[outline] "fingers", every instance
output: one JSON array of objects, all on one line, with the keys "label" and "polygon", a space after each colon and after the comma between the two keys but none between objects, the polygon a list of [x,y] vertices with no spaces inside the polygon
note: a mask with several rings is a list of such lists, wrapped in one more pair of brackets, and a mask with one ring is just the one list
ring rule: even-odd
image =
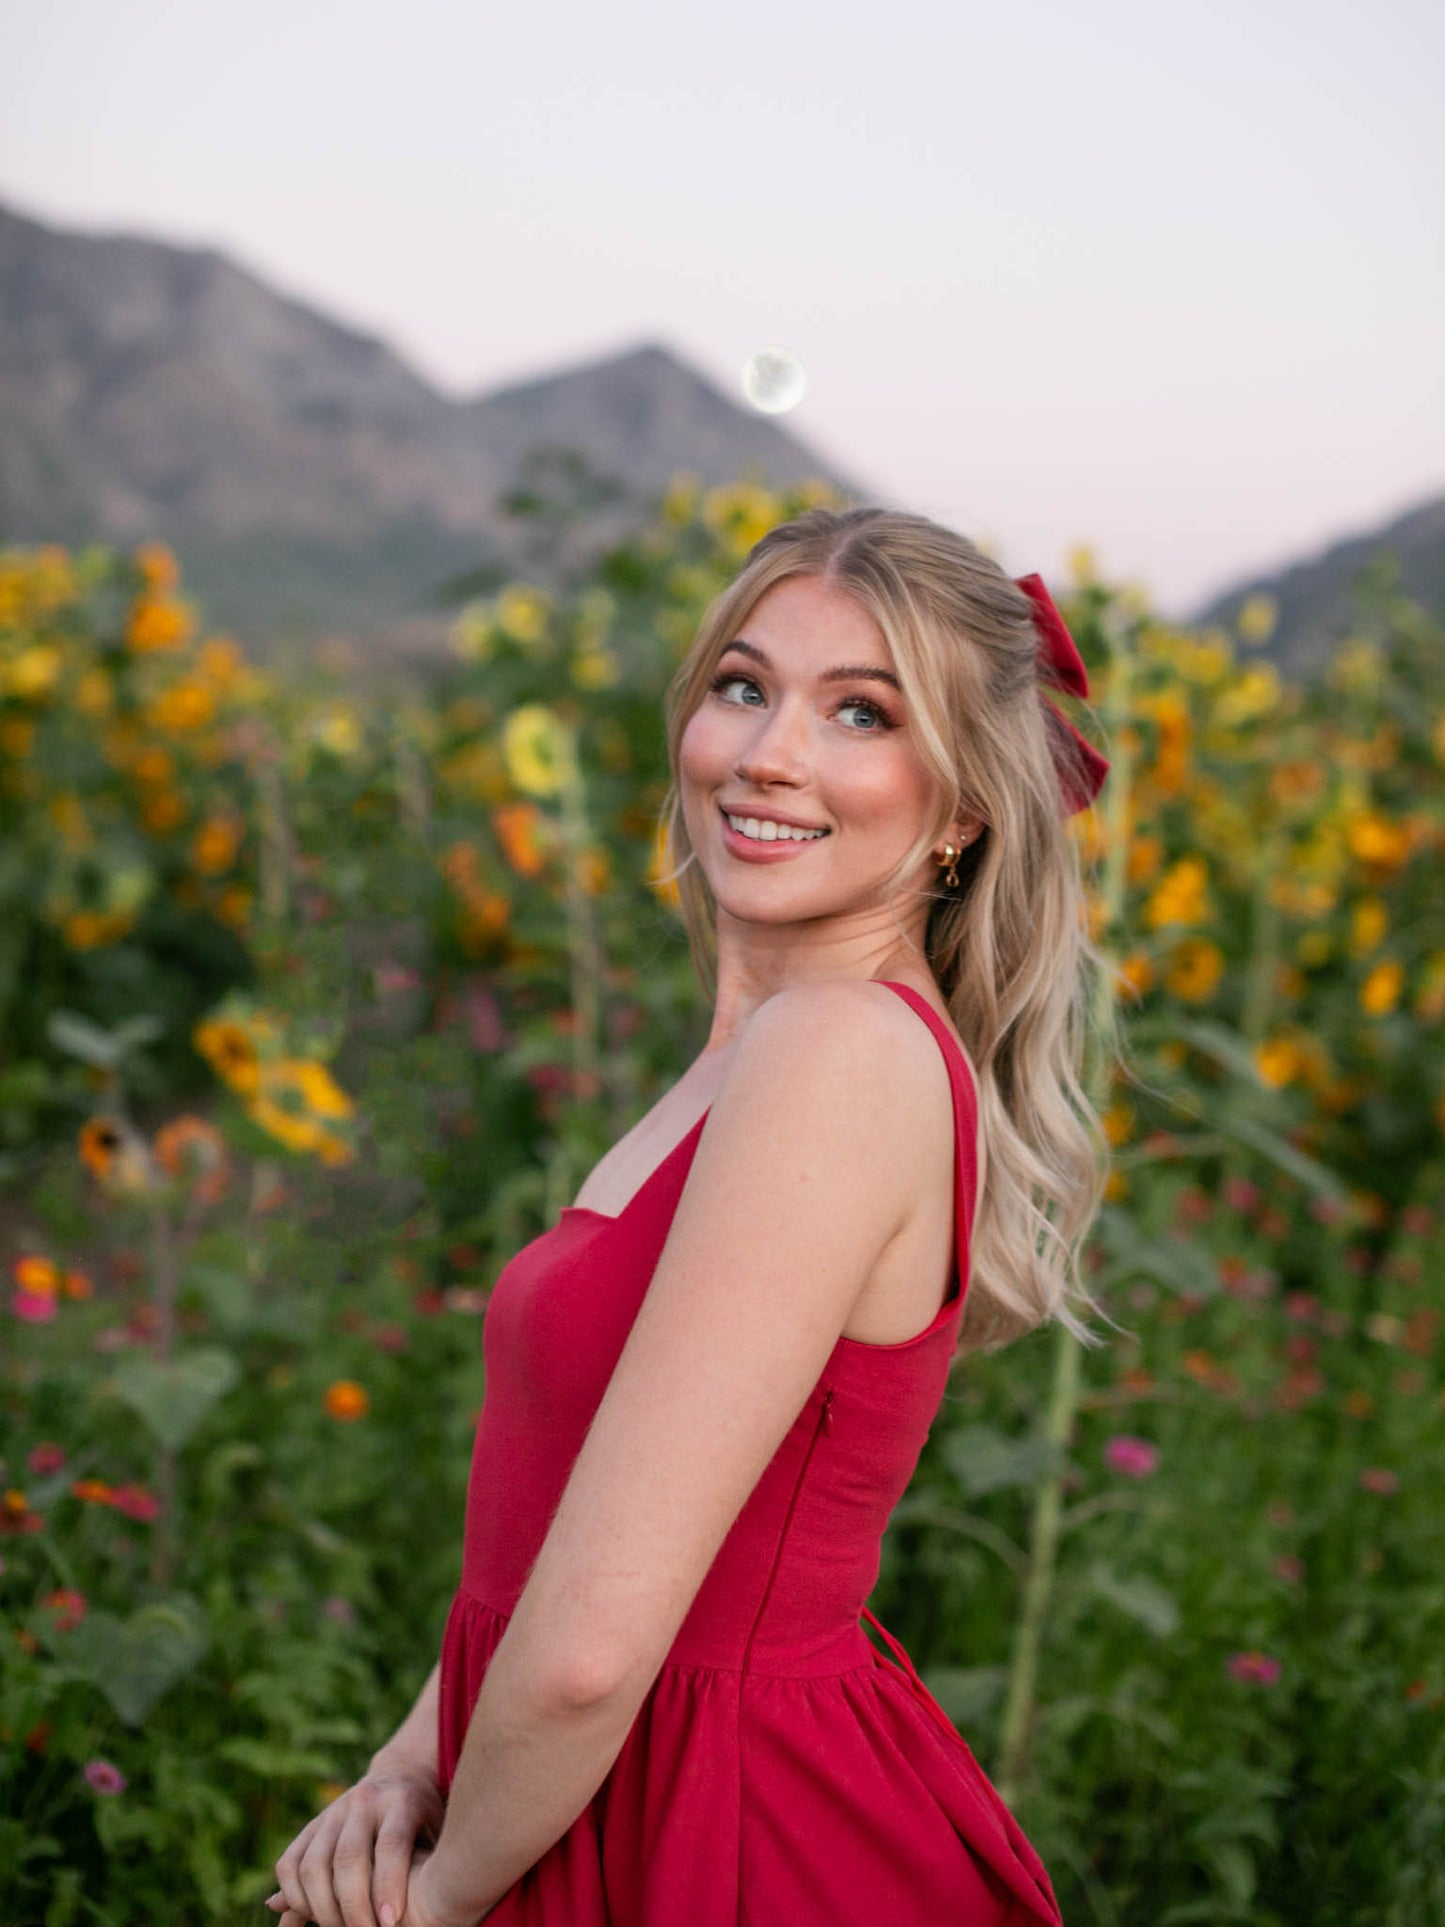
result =
[{"label": "fingers", "polygon": [[[332,1858],[330,1874],[335,1900],[339,1905],[336,1927],[378,1927],[372,1906],[374,1817],[359,1808],[337,1838]],[[322,1927],[332,1927],[332,1922],[320,1917]]]},{"label": "fingers", "polygon": [[385,1820],[377,1836],[372,1884],[372,1895],[378,1918],[388,1904],[393,1910],[393,1921],[400,1922],[405,1914],[409,1875],[417,1829],[415,1822],[405,1814],[393,1812]]},{"label": "fingers", "polygon": [[300,1860],[310,1846],[325,1818],[324,1813],[306,1824],[274,1865],[280,1893],[287,1910],[281,1917],[280,1927],[303,1927],[310,1919],[308,1898],[299,1873]]}]

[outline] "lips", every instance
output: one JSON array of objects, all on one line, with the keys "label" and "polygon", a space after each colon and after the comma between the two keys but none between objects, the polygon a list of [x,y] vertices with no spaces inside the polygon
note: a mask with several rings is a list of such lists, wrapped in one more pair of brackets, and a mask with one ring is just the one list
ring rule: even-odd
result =
[{"label": "lips", "polygon": [[[768,863],[787,860],[817,846],[824,840],[829,832],[799,840],[790,837],[764,841],[751,838],[733,829],[727,820],[728,813],[719,809],[723,846],[728,852],[744,861],[755,863]],[[757,820],[783,822],[789,820],[779,817],[758,817]],[[794,826],[801,829],[821,827],[798,823]],[[744,816],[752,813],[734,811],[733,815]]]}]

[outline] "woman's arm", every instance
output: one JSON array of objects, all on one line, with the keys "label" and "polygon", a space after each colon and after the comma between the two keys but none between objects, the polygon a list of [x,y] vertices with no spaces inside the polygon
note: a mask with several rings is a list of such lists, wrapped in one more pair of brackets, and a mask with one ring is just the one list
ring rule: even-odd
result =
[{"label": "woman's arm", "polygon": [[752,1016],[701,1136],[664,1250],[520,1599],[486,1673],[466,1734],[437,1850],[412,1881],[416,1927],[460,1927],[494,1904],[571,1824],[604,1780],[730,1527],[814,1388],[878,1256],[912,1211],[935,1122],[918,1095],[938,1063],[933,1041],[892,995],[861,981],[796,986],[772,998]]},{"label": "woman's arm", "polygon": [[435,1775],[437,1765],[440,1661],[438,1660],[421,1689],[412,1708],[393,1736],[373,1754],[368,1773],[375,1774],[381,1766],[415,1766]]}]

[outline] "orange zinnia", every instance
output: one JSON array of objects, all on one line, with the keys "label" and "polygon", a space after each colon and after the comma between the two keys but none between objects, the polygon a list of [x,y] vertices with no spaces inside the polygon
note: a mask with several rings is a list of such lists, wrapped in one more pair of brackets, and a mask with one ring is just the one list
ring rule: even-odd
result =
[{"label": "orange zinnia", "polygon": [[369,1397],[364,1387],[354,1380],[342,1379],[334,1382],[326,1391],[324,1403],[328,1415],[340,1422],[352,1422],[366,1415],[369,1408]]}]

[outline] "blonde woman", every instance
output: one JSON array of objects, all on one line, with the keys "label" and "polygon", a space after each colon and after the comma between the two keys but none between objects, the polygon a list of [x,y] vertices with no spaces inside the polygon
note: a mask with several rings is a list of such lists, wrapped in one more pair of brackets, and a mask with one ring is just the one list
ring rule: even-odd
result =
[{"label": "blonde woman", "polygon": [[668,851],[713,1020],[705,1048],[654,1108],[602,1158],[558,1222],[509,1261],[489,1302],[484,1340],[488,1374],[468,1497],[463,1570],[437,1667],[407,1721],[360,1781],[306,1828],[278,1864],[283,1927],[469,1927],[484,1916],[499,1927],[1058,1927],[1058,1906],[1043,1864],[901,1647],[868,1612],[885,1524],[910,1479],[959,1349],[993,1348],[1053,1318],[1090,1337],[1069,1300],[1091,1307],[1075,1259],[1102,1192],[1107,1147],[1079,1078],[1094,953],[1068,814],[1093,800],[1107,767],[1043,692],[1088,693],[1082,662],[1039,578],[1011,579],[963,536],[904,512],[813,510],[767,535],[710,610],[669,691]]}]

